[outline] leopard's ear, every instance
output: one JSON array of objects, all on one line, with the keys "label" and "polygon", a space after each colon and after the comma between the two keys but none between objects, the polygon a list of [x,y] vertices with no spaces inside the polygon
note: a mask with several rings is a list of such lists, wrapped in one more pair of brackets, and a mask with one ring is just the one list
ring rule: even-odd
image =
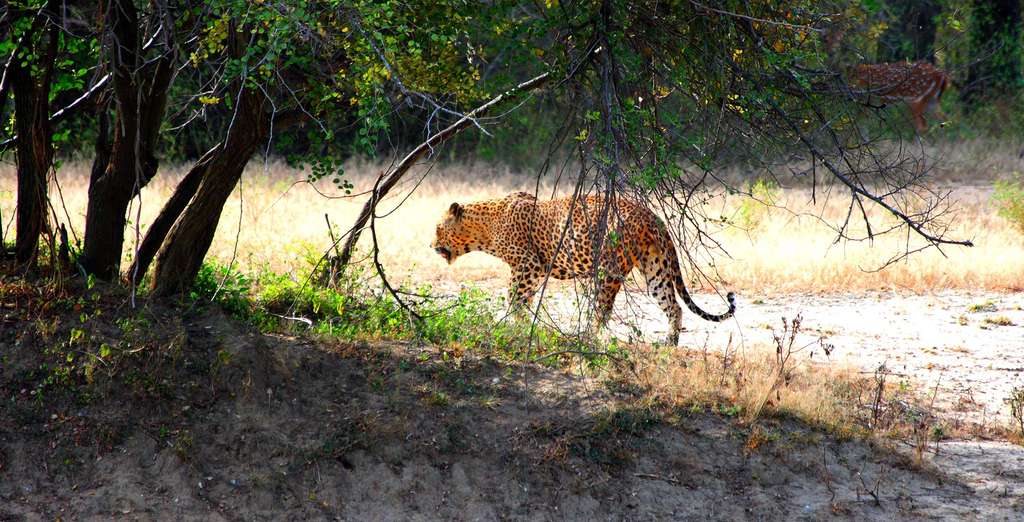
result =
[{"label": "leopard's ear", "polygon": [[464,208],[457,203],[452,203],[449,209],[449,213],[457,220],[461,219],[464,213]]}]

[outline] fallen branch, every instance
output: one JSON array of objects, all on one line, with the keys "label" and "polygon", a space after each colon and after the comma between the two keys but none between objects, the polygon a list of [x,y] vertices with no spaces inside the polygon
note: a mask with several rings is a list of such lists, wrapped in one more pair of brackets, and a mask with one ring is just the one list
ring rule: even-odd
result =
[{"label": "fallen branch", "polygon": [[686,485],[679,480],[671,477],[670,477],[653,474],[643,473],[634,473],[634,477],[653,480],[657,480],[667,482],[671,484],[678,485]]}]

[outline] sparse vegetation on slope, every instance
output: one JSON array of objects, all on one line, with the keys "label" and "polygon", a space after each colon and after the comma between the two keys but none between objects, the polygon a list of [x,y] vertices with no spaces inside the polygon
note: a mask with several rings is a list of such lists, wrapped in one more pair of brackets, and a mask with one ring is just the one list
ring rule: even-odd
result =
[{"label": "sparse vegetation on slope", "polygon": [[[183,518],[369,517],[402,518],[430,512],[435,516],[529,517],[557,511],[560,517],[686,517],[716,506],[715,517],[780,516],[798,511],[815,517],[838,511],[861,517],[966,513],[979,493],[888,447],[888,441],[911,440],[917,422],[908,389],[843,373],[827,374],[812,366],[791,366],[775,354],[767,359],[640,346],[627,355],[579,367],[577,357],[564,359],[557,369],[522,362],[486,343],[464,343],[453,336],[437,345],[424,344],[424,331],[406,332],[407,341],[373,340],[379,330],[318,330],[314,336],[294,336],[288,322],[257,322],[268,334],[231,319],[201,291],[190,301],[171,307],[141,298],[133,310],[123,292],[102,284],[87,288],[34,287],[8,278],[0,288],[5,313],[0,344],[0,516],[76,517],[174,514]],[[217,302],[236,303],[231,313],[252,320],[259,282],[222,293]],[[1013,498],[984,497],[986,513],[1011,509]],[[365,321],[364,314],[329,313],[316,322]],[[806,407],[829,408],[813,417]]]}]

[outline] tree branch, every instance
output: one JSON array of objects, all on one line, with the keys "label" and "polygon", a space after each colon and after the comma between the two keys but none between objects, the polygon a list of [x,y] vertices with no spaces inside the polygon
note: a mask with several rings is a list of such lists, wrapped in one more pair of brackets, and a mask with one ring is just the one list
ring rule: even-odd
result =
[{"label": "tree branch", "polygon": [[838,180],[849,188],[854,195],[858,195],[873,202],[903,222],[916,233],[934,246],[945,244],[958,245],[972,247],[973,243],[969,240],[951,240],[940,236],[936,236],[928,232],[921,223],[891,205],[882,198],[866,190],[861,184],[854,181],[840,171],[825,155],[800,129],[777,104],[769,99],[767,103],[772,109],[790,128],[798,139],[832,174]]},{"label": "tree branch", "polygon": [[[390,173],[385,176],[366,203],[349,232],[348,237],[340,255],[330,259],[331,269],[324,274],[337,274],[349,263],[352,253],[361,233],[375,210],[377,204],[395,185],[416,162],[435,147],[443,143],[461,131],[473,124],[476,118],[483,115],[495,106],[513,96],[539,88],[546,84],[550,78],[550,73],[543,73],[500,94],[473,110],[445,129],[431,136],[405,156]],[[332,284],[334,283],[325,279],[321,283]]]},{"label": "tree branch", "polygon": [[[53,113],[50,117],[49,124],[53,126],[74,114],[95,97],[109,81],[111,77],[109,73],[100,78],[96,84],[66,106]],[[0,150],[6,149],[17,141],[18,136],[17,135],[0,142]]]}]

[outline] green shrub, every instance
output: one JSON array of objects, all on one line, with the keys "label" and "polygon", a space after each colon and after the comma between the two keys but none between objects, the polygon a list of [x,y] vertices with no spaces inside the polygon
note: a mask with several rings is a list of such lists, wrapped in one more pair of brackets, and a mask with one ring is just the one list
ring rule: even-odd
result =
[{"label": "green shrub", "polygon": [[205,300],[217,303],[234,316],[243,319],[248,319],[253,311],[253,307],[250,298],[252,283],[249,278],[231,267],[208,263],[203,263],[194,281],[189,296],[192,301]]},{"label": "green shrub", "polygon": [[[465,289],[452,298],[429,297],[430,287],[422,287],[413,292],[402,288],[406,294],[428,297],[406,297],[421,319],[415,321],[405,308],[388,292],[380,287],[374,274],[357,265],[348,268],[334,288],[317,287],[308,280],[266,271],[252,278],[223,266],[209,263],[202,267],[190,295],[192,299],[217,303],[238,319],[249,322],[264,331],[285,329],[305,324],[313,333],[346,340],[381,339],[414,340],[517,360],[527,357],[548,364],[561,364],[568,356],[551,356],[561,352],[586,354],[592,350],[578,339],[566,336],[539,325],[533,329],[528,322],[518,322],[505,317],[505,303],[478,289]],[[605,367],[610,361],[610,355],[623,360],[629,356],[625,349],[613,345],[596,355],[583,355],[590,367]]]},{"label": "green shrub", "polygon": [[1009,221],[1022,232],[1024,232],[1024,176],[1016,172],[1010,180],[999,180],[995,182],[992,198],[992,202],[996,205],[997,209],[998,215]]},{"label": "green shrub", "polygon": [[740,205],[735,216],[734,223],[750,232],[757,229],[766,217],[771,207],[777,203],[780,189],[775,181],[765,178],[760,178],[750,184],[749,190]]}]

